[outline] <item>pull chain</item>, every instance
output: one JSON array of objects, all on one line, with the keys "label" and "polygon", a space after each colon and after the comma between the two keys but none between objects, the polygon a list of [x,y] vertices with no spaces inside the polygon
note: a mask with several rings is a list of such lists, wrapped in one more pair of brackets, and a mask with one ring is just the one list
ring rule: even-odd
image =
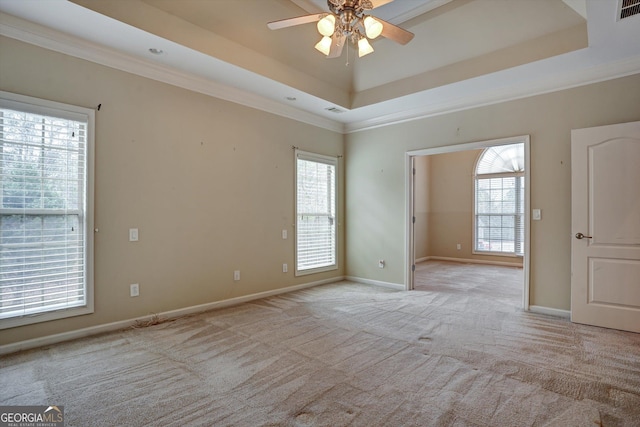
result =
[{"label": "pull chain", "polygon": [[349,65],[349,43],[347,39],[345,39],[346,46],[347,50],[347,57],[345,66],[348,67]]}]

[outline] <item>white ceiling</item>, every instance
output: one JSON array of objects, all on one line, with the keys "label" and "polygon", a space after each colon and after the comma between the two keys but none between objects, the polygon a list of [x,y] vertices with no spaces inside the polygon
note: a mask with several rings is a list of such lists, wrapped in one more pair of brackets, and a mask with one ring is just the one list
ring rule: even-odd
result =
[{"label": "white ceiling", "polygon": [[[0,0],[0,34],[81,58],[341,132],[350,132],[600,81],[640,72],[640,15],[617,22],[617,0],[397,0],[373,10],[372,14],[416,33],[415,39],[403,47],[383,38],[372,42],[376,52],[363,58],[344,57],[328,60],[312,48],[319,37],[313,23],[271,32],[265,23],[321,10],[324,0],[74,0]],[[149,53],[148,48],[162,49],[164,54],[157,56]],[[328,112],[328,107],[337,107],[342,113]]]}]

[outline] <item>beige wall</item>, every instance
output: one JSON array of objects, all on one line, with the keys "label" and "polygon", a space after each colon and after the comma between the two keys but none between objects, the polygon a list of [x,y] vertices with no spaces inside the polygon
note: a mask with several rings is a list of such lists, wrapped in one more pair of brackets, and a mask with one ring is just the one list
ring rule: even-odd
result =
[{"label": "beige wall", "polygon": [[[531,224],[531,247],[530,296],[532,305],[568,310],[570,306],[571,211],[570,166],[570,129],[640,120],[640,73],[628,77],[552,93],[351,134],[347,136],[346,150],[347,232],[347,275],[395,283],[403,283],[405,267],[405,152],[412,150],[494,139],[527,134],[531,136],[531,207],[543,209],[543,219]],[[376,260],[381,258],[387,260],[386,269],[377,269]]]},{"label": "beige wall", "polygon": [[[92,326],[339,276],[344,274],[344,199],[340,200],[339,270],[297,278],[293,277],[294,251],[293,229],[294,217],[294,145],[306,150],[331,155],[342,155],[344,142],[343,135],[108,68],[5,38],[0,38],[0,90],[83,106],[103,106],[96,114],[95,225],[100,230],[95,236],[95,314],[0,331],[0,345]],[[130,227],[139,227],[140,242],[127,242]],[[128,296],[130,283],[140,283],[140,296],[132,299]],[[233,282],[233,270],[241,270],[241,281]],[[289,229],[289,240],[281,239],[281,229]],[[289,263],[289,273],[282,273],[282,263]],[[340,171],[339,186],[344,187],[344,174]]]},{"label": "beige wall", "polygon": [[420,157],[416,157],[414,161],[415,176],[414,197],[414,210],[415,222],[414,229],[415,259],[418,260],[430,256],[429,222],[430,206],[430,187],[428,184],[430,181],[430,172],[431,156],[424,156]]},{"label": "beige wall", "polygon": [[[429,195],[429,200],[427,213],[428,221],[428,233],[419,232],[416,226],[416,259],[419,259],[417,247],[429,247],[428,256],[454,258],[465,260],[469,259],[522,265],[522,258],[509,256],[490,256],[473,254],[473,219],[474,215],[473,200],[474,183],[473,178],[474,169],[479,155],[484,151],[480,149],[417,157],[416,162],[423,163],[425,158],[429,161],[430,168],[426,177],[416,175],[416,197],[426,191]],[[457,244],[461,244],[461,249],[457,250]]]},{"label": "beige wall", "polygon": [[[543,221],[532,222],[531,304],[562,309],[569,309],[570,253],[570,129],[640,120],[640,75],[558,92],[347,135],[343,135],[178,88],[0,37],[0,90],[83,106],[103,106],[96,116],[96,203],[95,278],[95,314],[0,331],[0,345],[4,344],[343,275],[401,284],[404,279],[405,224],[404,155],[410,150],[527,134],[531,135],[532,207],[543,209]],[[309,151],[333,155],[346,154],[338,185],[344,189],[340,211],[339,271],[297,278],[281,272],[282,262],[293,266],[293,239],[281,240],[281,229],[293,230],[293,161],[292,144]],[[127,241],[127,229],[140,228],[140,241],[134,244]],[[129,283],[140,283],[141,297],[130,298],[128,294]],[[242,271],[242,281],[233,283],[232,271]],[[386,259],[386,269],[377,268],[377,259]]]}]

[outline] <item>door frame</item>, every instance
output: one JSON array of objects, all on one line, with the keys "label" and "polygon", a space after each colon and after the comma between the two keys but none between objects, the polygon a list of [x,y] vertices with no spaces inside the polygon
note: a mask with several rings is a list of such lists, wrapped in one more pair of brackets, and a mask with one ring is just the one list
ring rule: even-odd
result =
[{"label": "door frame", "polygon": [[413,150],[405,152],[405,267],[405,290],[414,290],[414,272],[415,252],[413,219],[414,213],[414,193],[415,187],[413,170],[415,157],[481,149],[495,146],[519,143],[524,143],[525,161],[525,211],[524,215],[525,233],[523,268],[524,277],[523,284],[523,299],[522,304],[524,310],[529,310],[530,274],[530,192],[531,177],[530,168],[530,135],[525,135],[460,144]]}]

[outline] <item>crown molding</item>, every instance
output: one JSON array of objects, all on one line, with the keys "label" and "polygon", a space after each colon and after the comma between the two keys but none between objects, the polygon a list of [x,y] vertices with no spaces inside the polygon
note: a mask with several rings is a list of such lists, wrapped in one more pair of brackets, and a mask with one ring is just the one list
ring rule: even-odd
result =
[{"label": "crown molding", "polygon": [[[333,120],[263,96],[190,73],[124,53],[50,28],[0,12],[0,35],[126,72],[245,106],[342,134],[352,133],[519,99],[596,83],[640,73],[640,54],[634,53],[624,58],[612,61],[590,62],[590,55],[594,54],[593,47],[550,59],[556,67],[542,66],[546,61],[525,65],[470,79],[450,85],[383,102],[387,111],[395,111],[390,114],[371,114],[372,118],[358,120],[359,109],[347,110],[341,118],[344,122]],[[582,67],[567,67],[570,61],[560,58],[568,55],[582,59]],[[520,78],[524,69],[531,76],[530,67],[540,70],[539,77],[531,79]]]},{"label": "crown molding", "polygon": [[488,78],[508,74],[518,71],[512,69],[468,80],[469,85],[473,82],[475,87],[487,87],[491,89],[463,96],[455,97],[442,97],[447,99],[439,103],[435,102],[428,105],[360,121],[356,121],[345,124],[345,133],[348,134],[430,117],[531,97],[597,83],[640,73],[640,54],[619,60],[554,74],[527,81],[520,81],[516,79],[502,78],[504,82],[514,81],[501,87],[483,84]]},{"label": "crown molding", "polygon": [[340,133],[345,133],[343,124],[249,92],[189,73],[181,71],[111,49],[101,45],[31,22],[0,12],[0,35],[98,64],[210,96],[329,130]]}]

